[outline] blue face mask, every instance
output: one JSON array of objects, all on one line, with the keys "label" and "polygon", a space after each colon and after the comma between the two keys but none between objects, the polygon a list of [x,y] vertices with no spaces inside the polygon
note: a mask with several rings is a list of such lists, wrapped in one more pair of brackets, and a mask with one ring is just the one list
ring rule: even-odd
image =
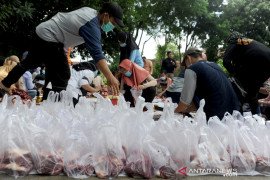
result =
[{"label": "blue face mask", "polygon": [[107,33],[108,32],[109,32],[113,30],[115,26],[110,22],[110,19],[109,22],[106,24],[104,24],[104,20],[103,18],[103,23],[101,27],[103,31]]},{"label": "blue face mask", "polygon": [[119,45],[122,47],[126,47],[127,44],[125,43]]},{"label": "blue face mask", "polygon": [[161,77],[161,80],[165,80],[166,78],[165,77]]},{"label": "blue face mask", "polygon": [[126,78],[127,77],[129,77],[133,74],[132,73],[128,71],[128,72],[125,73]]},{"label": "blue face mask", "polygon": [[94,73],[95,77],[97,76],[98,72],[99,71],[95,71]]}]

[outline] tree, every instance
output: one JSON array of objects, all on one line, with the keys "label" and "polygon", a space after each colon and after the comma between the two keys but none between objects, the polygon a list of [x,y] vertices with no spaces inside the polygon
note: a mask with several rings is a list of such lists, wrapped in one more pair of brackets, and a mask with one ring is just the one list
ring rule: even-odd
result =
[{"label": "tree", "polygon": [[269,18],[270,20],[270,1],[268,0],[229,0],[227,5],[224,10],[224,13],[223,18],[228,20],[230,23],[230,29],[238,31],[250,38],[252,38],[261,42],[270,47],[270,30],[269,32],[270,23]]},{"label": "tree", "polygon": [[270,2],[267,0],[228,0],[228,4],[224,4],[223,0],[209,0],[208,12],[210,12],[209,16],[202,17],[203,19],[201,22],[200,28],[204,29],[205,33],[200,34],[200,38],[203,42],[203,46],[207,51],[208,59],[215,61],[221,57],[217,57],[218,47],[220,46],[224,47],[220,50],[224,52],[226,48],[226,40],[229,36],[231,30],[237,31],[245,35],[250,38],[252,38],[261,42],[270,47],[270,34],[269,30],[270,24],[269,17],[270,19]]},{"label": "tree", "polygon": [[153,71],[152,76],[156,78],[158,78],[161,73],[161,63],[157,61],[155,61],[153,67]]}]

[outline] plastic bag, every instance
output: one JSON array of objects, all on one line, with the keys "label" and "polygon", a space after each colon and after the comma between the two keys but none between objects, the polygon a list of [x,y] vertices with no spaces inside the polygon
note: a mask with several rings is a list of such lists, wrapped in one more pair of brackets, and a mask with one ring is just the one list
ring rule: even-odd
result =
[{"label": "plastic bag", "polygon": [[134,85],[134,87],[130,89],[131,93],[135,100],[137,100],[138,97],[142,95],[142,90],[138,90]]},{"label": "plastic bag", "polygon": [[200,130],[199,145],[199,149],[202,156],[205,161],[206,165],[206,169],[217,170],[219,170],[219,172],[228,172],[229,169],[231,169],[230,157],[227,151],[225,146],[221,143],[219,139],[215,134],[213,130],[208,127],[202,127]]},{"label": "plastic bag", "polygon": [[237,173],[249,175],[254,175],[255,171],[256,161],[255,155],[254,157],[255,150],[253,142],[249,135],[248,131],[251,131],[248,127],[244,125],[244,123],[238,120],[236,120],[228,113],[224,116],[223,122],[228,126],[230,130],[229,137],[229,145],[227,150],[230,154],[231,164],[232,164],[232,168],[237,170]]},{"label": "plastic bag", "polygon": [[245,122],[245,123],[251,130],[249,131],[249,135],[253,142],[254,143],[255,151],[254,153],[256,158],[256,166],[255,170],[259,173],[263,174],[264,175],[270,175],[270,152],[269,154],[270,148],[270,133],[266,125],[265,124],[265,119],[257,115],[250,116],[244,116]]},{"label": "plastic bag", "polygon": [[52,140],[46,130],[36,126],[30,123],[29,127],[31,131],[31,142],[30,146],[31,154],[36,170],[38,174],[51,175],[59,175],[63,170],[63,161],[60,155],[57,151],[53,144]]},{"label": "plastic bag", "polygon": [[94,165],[96,175],[100,178],[113,178],[117,177],[122,170],[124,166],[125,159],[125,155],[123,150],[119,132],[113,125],[108,125],[98,124],[96,130],[95,142],[93,151]]},{"label": "plastic bag", "polygon": [[76,122],[78,123],[71,128],[67,137],[65,140],[66,144],[65,149],[63,156],[64,164],[64,173],[68,176],[74,178],[86,178],[90,177],[93,173],[94,172],[93,155],[91,149],[92,151],[93,146],[91,141],[82,130],[85,125],[84,123],[78,122]]},{"label": "plastic bag", "polygon": [[124,148],[126,155],[126,165],[124,168],[125,173],[129,176],[133,177],[148,178],[153,178],[155,175],[155,170],[154,166],[149,149],[150,148],[145,149],[146,145],[144,147],[144,140],[148,135],[150,131],[154,126],[154,122],[153,117],[150,119],[146,112],[143,112],[143,108],[146,104],[143,97],[138,97],[136,105],[131,111],[127,125],[128,131],[124,131],[124,128],[121,128],[121,133],[125,133],[127,141],[125,142],[126,144]]},{"label": "plastic bag", "polygon": [[33,168],[33,163],[30,152],[27,145],[28,141],[29,134],[27,131],[26,123],[18,116],[14,114],[12,116],[10,113],[6,120],[1,123],[1,127],[0,129],[2,133],[1,137],[0,156],[0,171],[4,172],[7,174],[16,178],[26,176]]}]

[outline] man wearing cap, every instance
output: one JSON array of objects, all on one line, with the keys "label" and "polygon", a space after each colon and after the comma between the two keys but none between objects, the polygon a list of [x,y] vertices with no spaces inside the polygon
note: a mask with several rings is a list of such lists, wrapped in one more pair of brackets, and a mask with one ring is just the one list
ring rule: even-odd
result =
[{"label": "man wearing cap", "polygon": [[195,93],[199,99],[205,99],[206,103],[204,107],[204,111],[208,119],[213,116],[218,116],[221,120],[226,112],[232,113],[234,109],[235,110],[240,110],[241,105],[237,97],[229,80],[226,76],[221,68],[217,64],[210,62],[206,60],[202,60],[202,52],[195,48],[189,48],[184,55],[184,59],[182,65],[188,67],[185,72],[185,80],[178,107],[175,110],[176,113],[187,113]]},{"label": "man wearing cap", "polygon": [[73,47],[85,43],[85,44],[97,66],[107,79],[108,83],[115,95],[119,93],[119,81],[114,77],[109,69],[101,47],[101,29],[106,33],[113,30],[116,25],[123,27],[124,25],[122,21],[123,12],[120,6],[113,2],[109,2],[104,4],[99,12],[94,9],[88,7],[84,7],[74,11],[65,13],[59,12],[49,20],[40,24],[36,28],[36,36],[32,44],[33,46],[29,51],[28,55],[25,60],[18,64],[0,84],[0,88],[10,92],[9,86],[19,79],[26,70],[35,68],[44,63],[46,67],[46,72],[45,87],[51,82],[51,89],[45,88],[44,90],[43,99],[46,99],[50,90],[58,92],[66,89],[70,75],[70,71],[68,62],[64,52],[64,47]]},{"label": "man wearing cap", "polygon": [[173,55],[171,51],[168,51],[167,54],[167,58],[162,61],[162,65],[161,72],[165,72],[170,79],[171,77],[172,81],[174,77],[174,69],[177,67],[176,62],[173,58],[172,60],[172,57]]}]

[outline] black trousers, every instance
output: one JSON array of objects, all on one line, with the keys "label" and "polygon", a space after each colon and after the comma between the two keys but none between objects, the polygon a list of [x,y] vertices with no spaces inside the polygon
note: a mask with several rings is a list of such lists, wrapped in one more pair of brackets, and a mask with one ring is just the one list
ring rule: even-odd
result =
[{"label": "black trousers", "polygon": [[149,87],[145,89],[144,89],[142,93],[142,97],[145,98],[145,102],[150,102],[151,103],[155,97],[156,95],[156,88],[154,87]]},{"label": "black trousers", "polygon": [[124,95],[125,101],[132,103],[130,105],[131,107],[135,107],[134,100],[130,90],[131,90],[131,87],[125,84],[124,85],[125,94]]},{"label": "black trousers", "polygon": [[177,105],[180,101],[181,93],[179,92],[174,92],[166,91],[167,95],[167,97],[171,97],[172,98],[172,102],[175,103],[177,103]]},{"label": "black trousers", "polygon": [[[155,97],[156,93],[156,88],[154,87],[149,87],[145,89],[144,89],[142,93],[142,96],[145,100],[145,102],[152,102]],[[125,92],[124,97],[126,101],[131,103],[131,107],[134,107],[135,106],[133,97],[130,91],[131,87],[125,84],[124,87]]]},{"label": "black trousers", "polygon": [[[27,70],[36,68],[44,64],[46,68],[45,80],[45,84],[43,88],[44,93],[43,94],[43,99],[47,99],[49,91],[59,92],[66,89],[70,75],[70,70],[67,58],[65,54],[63,44],[61,43],[48,42],[43,40],[36,35],[36,36],[31,44],[31,48],[29,49],[28,54],[25,60],[24,60],[12,69],[12,70],[8,75],[2,82],[6,87],[10,87],[13,84],[18,81],[18,80]],[[46,87],[50,81],[52,85],[52,89],[47,89]]]}]

